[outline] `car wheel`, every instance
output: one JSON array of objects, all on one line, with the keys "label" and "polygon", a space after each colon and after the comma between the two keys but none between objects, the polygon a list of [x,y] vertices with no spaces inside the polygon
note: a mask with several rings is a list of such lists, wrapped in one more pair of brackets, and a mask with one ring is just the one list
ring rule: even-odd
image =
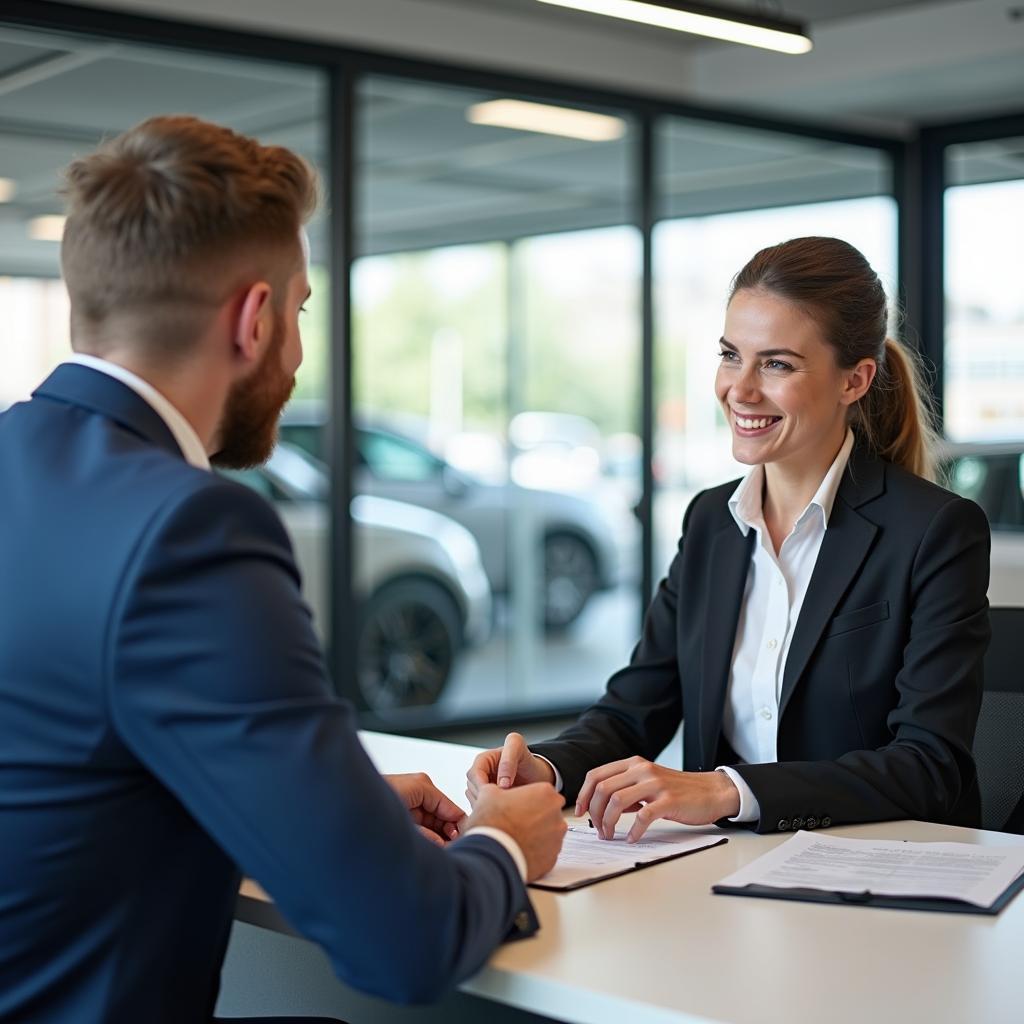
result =
[{"label": "car wheel", "polygon": [[598,570],[596,557],[587,542],[577,536],[566,533],[556,533],[546,536],[544,543],[544,582],[543,605],[545,626],[552,630],[564,629],[577,619],[592,595],[598,589]]},{"label": "car wheel", "polygon": [[390,583],[374,594],[364,606],[357,650],[357,696],[362,707],[381,714],[399,708],[430,705],[436,702],[447,684],[461,640],[461,617],[455,601],[443,587],[430,581],[415,579]]}]

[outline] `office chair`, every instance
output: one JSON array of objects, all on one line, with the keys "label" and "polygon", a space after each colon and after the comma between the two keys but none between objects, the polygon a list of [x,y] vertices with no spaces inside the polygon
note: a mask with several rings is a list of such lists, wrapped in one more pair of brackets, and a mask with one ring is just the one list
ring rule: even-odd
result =
[{"label": "office chair", "polygon": [[1004,831],[1024,836],[1024,796],[1023,796],[1010,816],[1004,826]]},{"label": "office chair", "polygon": [[991,830],[1024,832],[1024,607],[997,607],[990,609],[992,637],[984,662],[985,681],[982,706],[973,746],[982,804],[982,828]]}]

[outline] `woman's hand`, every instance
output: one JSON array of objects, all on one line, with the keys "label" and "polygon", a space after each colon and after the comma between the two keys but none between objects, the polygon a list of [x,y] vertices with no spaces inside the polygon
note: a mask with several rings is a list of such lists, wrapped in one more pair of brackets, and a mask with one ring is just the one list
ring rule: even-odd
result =
[{"label": "woman's hand", "polygon": [[737,816],[740,806],[739,792],[725,772],[683,772],[663,767],[637,756],[605,765],[589,771],[577,798],[575,812],[577,816],[587,813],[602,839],[614,839],[616,825],[622,813],[637,812],[635,820],[627,835],[627,842],[637,842],[655,820],[664,819],[695,825],[711,824],[722,818]]},{"label": "woman's hand", "polygon": [[482,786],[495,783],[502,789],[539,782],[554,783],[554,773],[550,765],[530,752],[522,735],[512,732],[507,736],[503,747],[487,750],[476,757],[467,773],[467,788],[466,795],[471,804],[475,805],[477,795]]}]

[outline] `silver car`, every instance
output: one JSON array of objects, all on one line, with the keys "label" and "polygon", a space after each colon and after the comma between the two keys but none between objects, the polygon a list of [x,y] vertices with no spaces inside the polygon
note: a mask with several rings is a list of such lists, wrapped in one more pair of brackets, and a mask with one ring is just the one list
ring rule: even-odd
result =
[{"label": "silver car", "polygon": [[992,532],[991,571],[988,595],[990,604],[994,606],[1024,606],[1024,443],[1019,442],[944,443],[941,453],[942,479],[951,489],[977,502],[988,516]]},{"label": "silver car", "polygon": [[[491,624],[491,592],[477,545],[470,532],[451,520],[425,509],[363,494],[353,499],[355,566],[353,589],[361,609],[356,633],[358,701],[364,707],[383,715],[396,708],[432,704],[439,698],[449,680],[461,647],[481,642],[489,635]],[[328,639],[327,503],[328,483],[323,467],[300,448],[281,442],[262,468],[224,473],[254,488],[273,502],[290,535],[317,631]]]},{"label": "silver car", "polygon": [[[459,470],[406,434],[364,419],[356,423],[354,434],[357,462],[354,484],[356,492],[394,499],[438,512],[464,525],[480,545],[484,567],[495,595],[512,590],[514,571],[532,570],[517,552],[538,553],[536,572],[524,575],[539,587],[538,602],[547,629],[564,629],[577,619],[594,593],[635,579],[639,560],[639,523],[619,494],[613,491],[585,495],[518,485],[512,482],[490,483]],[[280,436],[316,456],[322,455],[322,420],[317,411],[298,404],[285,410]]]}]

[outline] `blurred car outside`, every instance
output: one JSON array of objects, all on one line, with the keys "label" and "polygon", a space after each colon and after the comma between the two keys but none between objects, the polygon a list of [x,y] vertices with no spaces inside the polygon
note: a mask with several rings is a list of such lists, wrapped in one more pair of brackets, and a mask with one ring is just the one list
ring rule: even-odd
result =
[{"label": "blurred car outside", "polygon": [[[457,523],[431,511],[379,497],[359,495],[352,502],[355,561],[353,592],[360,608],[357,629],[357,700],[361,706],[382,715],[399,708],[436,703],[449,681],[461,647],[482,642],[491,633],[491,591],[473,535]],[[328,605],[328,479],[324,467],[302,449],[280,441],[265,466],[247,470],[221,472],[259,492],[273,503],[290,535],[316,629],[326,641],[329,634]]]},{"label": "blurred car outside", "polygon": [[940,481],[954,491],[977,502],[988,516],[992,532],[991,575],[988,595],[992,606],[1024,606],[1024,441],[1012,442],[957,443],[944,441],[940,451]]},{"label": "blurred car outside", "polygon": [[[618,488],[595,488],[585,493],[524,485],[513,479],[496,483],[460,470],[408,432],[394,428],[391,423],[362,416],[355,422],[356,467],[354,485],[355,492],[393,499],[438,512],[460,523],[472,533],[480,547],[485,569],[494,594],[507,594],[513,587],[513,573],[525,568],[511,557],[513,529],[524,533],[538,553],[537,584],[544,625],[551,630],[565,629],[578,619],[593,594],[637,579],[639,568],[639,524]],[[292,403],[285,411],[279,432],[283,440],[321,458],[326,438],[322,408],[316,403]]]},{"label": "blurred car outside", "polygon": [[580,492],[590,491],[598,484],[601,473],[603,440],[599,429],[593,421],[579,415],[538,411],[517,413],[509,422],[508,439],[514,453],[510,475],[514,483],[527,488]]}]

